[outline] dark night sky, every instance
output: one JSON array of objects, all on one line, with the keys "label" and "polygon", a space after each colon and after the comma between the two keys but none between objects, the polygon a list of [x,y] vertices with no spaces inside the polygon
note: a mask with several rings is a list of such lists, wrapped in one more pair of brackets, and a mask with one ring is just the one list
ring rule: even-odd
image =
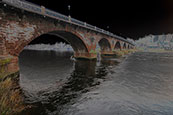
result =
[{"label": "dark night sky", "polygon": [[[69,14],[68,7],[69,3],[71,6],[71,15],[72,17],[99,27],[110,31],[118,35],[125,36],[135,39],[137,39],[146,35],[151,34],[156,34],[173,33],[173,0],[111,0],[59,0],[28,0],[28,1],[41,5],[43,5],[48,8],[56,11],[63,14],[67,15]],[[107,26],[109,26],[108,30]]]}]

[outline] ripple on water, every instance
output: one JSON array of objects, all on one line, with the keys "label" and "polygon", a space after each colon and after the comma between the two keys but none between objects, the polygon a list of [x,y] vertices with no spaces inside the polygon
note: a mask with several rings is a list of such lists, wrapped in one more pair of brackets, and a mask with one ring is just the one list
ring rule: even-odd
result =
[{"label": "ripple on water", "polygon": [[[134,53],[123,59],[112,59],[102,60],[101,62],[81,61],[73,61],[68,58],[72,55],[66,54],[62,55],[64,56],[59,56],[58,53],[52,52],[32,52],[25,52],[21,57],[20,64],[21,68],[21,86],[25,92],[26,96],[26,100],[36,105],[36,111],[40,114],[48,114],[52,115],[56,114],[65,115],[67,114],[72,115],[173,115],[173,70],[172,72],[173,64],[173,53]],[[31,53],[34,58],[28,58],[28,55]],[[51,61],[49,59],[51,55]]]}]

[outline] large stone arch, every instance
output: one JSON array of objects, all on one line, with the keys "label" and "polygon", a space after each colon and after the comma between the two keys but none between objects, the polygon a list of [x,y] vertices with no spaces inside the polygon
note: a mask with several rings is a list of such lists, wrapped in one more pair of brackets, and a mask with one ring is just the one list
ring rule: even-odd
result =
[{"label": "large stone arch", "polygon": [[50,31],[46,32],[48,31],[35,35],[37,36],[34,36],[28,40],[23,42],[24,43],[18,44],[18,45],[15,49],[14,55],[18,55],[17,56],[23,51],[24,47],[28,45],[29,43],[35,39],[36,39],[40,36],[46,34],[54,35],[59,37],[63,39],[69,43],[72,47],[74,51],[74,53],[89,53],[88,48],[88,47],[82,37],[78,34],[72,31],[62,30],[52,30],[54,31]]},{"label": "large stone arch", "polygon": [[[45,29],[38,29],[40,30],[35,30],[35,32],[31,38],[29,35],[27,39],[20,37],[19,37],[15,39],[19,41],[14,42],[10,47],[9,43],[7,49],[7,55],[8,53],[11,57],[9,65],[8,63],[8,67],[7,71],[11,72],[15,72],[19,71],[19,64],[18,66],[19,59],[18,57],[23,50],[25,46],[26,46],[32,41],[42,35],[47,34],[52,34],[60,37],[68,42],[72,47],[74,51],[74,57],[77,58],[82,58],[93,59],[94,56],[89,53],[88,47],[87,43],[86,43],[84,38],[77,33],[79,32],[73,31],[69,31],[65,29],[49,29],[51,30]],[[22,36],[25,37],[27,36]]]},{"label": "large stone arch", "polygon": [[111,51],[111,45],[109,41],[110,40],[105,39],[107,38],[103,38],[99,40],[98,43],[98,44],[100,47],[101,52],[107,52]]},{"label": "large stone arch", "polygon": [[121,50],[121,45],[119,41],[118,40],[115,44],[114,49],[117,50]]}]

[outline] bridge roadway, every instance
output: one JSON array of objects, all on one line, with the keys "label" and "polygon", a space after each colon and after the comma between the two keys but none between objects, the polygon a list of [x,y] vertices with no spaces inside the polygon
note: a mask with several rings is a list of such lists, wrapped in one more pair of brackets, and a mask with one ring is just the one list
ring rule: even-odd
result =
[{"label": "bridge roadway", "polygon": [[100,46],[100,53],[103,55],[115,55],[116,51],[133,49],[135,47],[134,44],[127,40],[110,32],[89,24],[61,14],[46,8],[43,6],[39,6],[35,4],[22,0],[0,0],[0,60],[6,59],[10,58],[10,62],[7,65],[6,70],[10,72],[15,72],[19,70],[18,61],[18,57],[26,45],[28,45],[31,41],[44,34],[50,34],[55,35],[67,41],[71,45],[74,50],[74,57],[79,58],[93,59],[97,58],[96,50],[97,46]]}]

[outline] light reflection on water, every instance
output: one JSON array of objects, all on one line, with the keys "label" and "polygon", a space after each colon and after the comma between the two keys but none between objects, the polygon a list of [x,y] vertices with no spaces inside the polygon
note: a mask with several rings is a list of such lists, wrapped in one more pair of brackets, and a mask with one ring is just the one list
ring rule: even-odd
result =
[{"label": "light reflection on water", "polygon": [[41,52],[37,51],[24,51],[20,56],[20,63],[21,71],[20,84],[25,94],[26,98],[26,102],[35,105],[32,109],[28,110],[25,114],[29,113],[32,114],[37,114],[64,115],[173,115],[173,70],[172,72],[173,64],[173,54],[163,53],[136,53],[131,55],[124,59],[112,59],[102,60],[101,62],[82,60],[78,60],[76,61],[70,60],[71,53],[63,53],[44,51]]}]

